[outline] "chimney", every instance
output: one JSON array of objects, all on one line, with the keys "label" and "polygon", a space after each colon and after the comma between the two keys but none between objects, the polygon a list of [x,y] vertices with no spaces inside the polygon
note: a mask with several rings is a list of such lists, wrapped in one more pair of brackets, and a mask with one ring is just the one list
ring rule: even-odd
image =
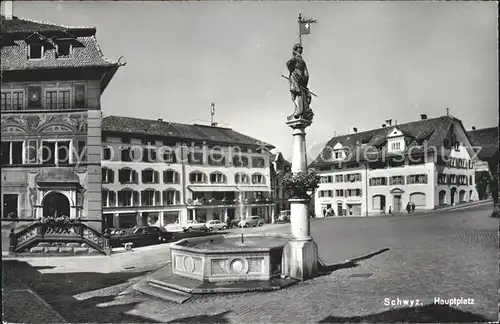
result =
[{"label": "chimney", "polygon": [[472,126],[472,129],[473,131],[476,130],[475,126]]},{"label": "chimney", "polygon": [[385,121],[390,127],[392,124],[392,119],[389,119]]},{"label": "chimney", "polygon": [[4,16],[6,20],[12,20],[13,18],[13,1],[2,1],[1,4],[1,10],[2,16]]},{"label": "chimney", "polygon": [[162,118],[158,118],[157,121],[162,122],[163,122],[163,119]]},{"label": "chimney", "polygon": [[386,127],[386,124],[383,124],[381,125],[383,129],[384,128]]},{"label": "chimney", "polygon": [[358,131],[356,127],[353,128],[354,133],[358,133],[356,132]]},{"label": "chimney", "polygon": [[421,114],[421,120],[426,120],[427,119],[427,115],[425,114]]}]

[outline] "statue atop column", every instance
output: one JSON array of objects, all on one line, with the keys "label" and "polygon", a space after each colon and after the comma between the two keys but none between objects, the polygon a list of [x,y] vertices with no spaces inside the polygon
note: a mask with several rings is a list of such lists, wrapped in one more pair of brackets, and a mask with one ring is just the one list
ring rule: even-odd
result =
[{"label": "statue atop column", "polygon": [[291,59],[287,61],[286,65],[289,71],[289,80],[291,96],[295,106],[295,110],[289,119],[304,119],[312,121],[314,114],[310,108],[311,98],[311,93],[308,88],[309,74],[305,60],[302,57],[303,48],[301,44],[296,44],[293,48],[293,55]]}]

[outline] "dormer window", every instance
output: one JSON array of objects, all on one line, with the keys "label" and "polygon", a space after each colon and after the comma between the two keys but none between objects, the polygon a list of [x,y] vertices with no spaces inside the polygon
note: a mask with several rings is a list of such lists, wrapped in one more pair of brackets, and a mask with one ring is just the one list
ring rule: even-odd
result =
[{"label": "dormer window", "polygon": [[42,59],[44,55],[44,46],[40,44],[30,44],[28,47],[28,55],[29,59]]},{"label": "dormer window", "polygon": [[392,143],[391,144],[391,149],[392,151],[401,150],[401,143],[399,142],[394,142]]},{"label": "dormer window", "polygon": [[71,56],[71,52],[72,48],[71,44],[67,43],[61,43],[57,45],[57,58],[68,58]]}]

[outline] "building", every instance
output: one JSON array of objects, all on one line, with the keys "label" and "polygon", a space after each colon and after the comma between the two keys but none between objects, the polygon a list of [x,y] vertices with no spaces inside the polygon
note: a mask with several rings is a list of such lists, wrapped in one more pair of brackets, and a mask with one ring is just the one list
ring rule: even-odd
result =
[{"label": "building", "polygon": [[475,166],[475,171],[481,171],[485,170],[493,174],[495,173],[498,165],[499,159],[499,148],[498,127],[489,127],[491,128],[477,129],[473,128],[473,130],[469,131],[468,134],[469,137],[473,146],[478,148],[477,151],[477,156],[479,160]]},{"label": "building", "polygon": [[144,225],[181,226],[189,220],[206,221],[216,219],[222,220],[243,218],[254,215],[260,215],[269,223],[273,217],[274,207],[272,199],[269,150],[275,147],[227,128],[166,122],[161,119],[153,120],[113,116],[103,117],[102,126],[103,150],[102,173],[103,190],[102,194],[103,214],[107,228],[124,228]]},{"label": "building", "polygon": [[117,70],[122,64],[108,60],[103,55],[96,40],[96,29],[92,27],[70,27],[15,17],[12,11],[12,1],[2,1],[1,34],[1,111],[2,207],[2,217],[6,219],[68,216],[72,218],[79,217],[88,221],[88,225],[98,229],[102,228],[101,201],[101,96]]},{"label": "building", "polygon": [[311,165],[321,175],[321,182],[315,194],[315,213],[317,217],[324,217],[327,209],[332,208],[335,215],[354,215],[365,216],[404,212],[408,203],[415,203],[417,210],[429,210],[444,205],[454,205],[458,203],[478,199],[474,183],[474,164],[477,160],[466,132],[460,120],[450,116],[428,119],[425,114],[419,121],[398,125],[391,125],[368,131],[338,136],[331,139],[317,158]]},{"label": "building", "polygon": [[281,211],[289,211],[290,209],[289,197],[284,190],[282,182],[279,176],[285,173],[291,171],[291,163],[286,160],[283,156],[281,152],[276,152],[276,154],[270,154],[271,179],[272,185],[271,190],[272,190],[274,199],[276,216],[280,216],[279,215]]}]

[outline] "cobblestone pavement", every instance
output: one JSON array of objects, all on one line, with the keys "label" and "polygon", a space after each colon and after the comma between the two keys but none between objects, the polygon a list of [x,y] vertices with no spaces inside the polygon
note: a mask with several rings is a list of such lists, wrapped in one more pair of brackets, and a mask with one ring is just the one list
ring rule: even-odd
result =
[{"label": "cobblestone pavement", "polygon": [[[459,314],[453,321],[466,320],[465,312],[480,315],[479,319],[467,321],[498,321],[498,219],[489,218],[491,205],[449,212],[368,218],[318,219],[311,222],[311,233],[318,244],[322,260],[328,265],[337,265],[338,269],[327,275],[276,292],[195,296],[183,305],[175,304],[155,299],[136,293],[118,297],[96,305],[103,308],[130,304],[127,314],[138,316],[153,321],[170,322],[269,323],[306,323],[336,321],[369,321],[370,315],[392,310],[403,305],[390,306],[386,303],[403,303],[404,299],[417,300],[424,305],[434,304],[434,299],[465,298],[474,299],[474,304],[448,307],[443,305],[441,322],[446,322],[454,312]],[[287,233],[289,226],[271,225],[251,231]],[[342,263],[383,249],[388,250],[356,263],[357,266]],[[426,318],[437,319],[423,310],[412,321],[424,322]],[[381,321],[391,321],[390,316]],[[362,317],[353,319],[353,315]]]}]

